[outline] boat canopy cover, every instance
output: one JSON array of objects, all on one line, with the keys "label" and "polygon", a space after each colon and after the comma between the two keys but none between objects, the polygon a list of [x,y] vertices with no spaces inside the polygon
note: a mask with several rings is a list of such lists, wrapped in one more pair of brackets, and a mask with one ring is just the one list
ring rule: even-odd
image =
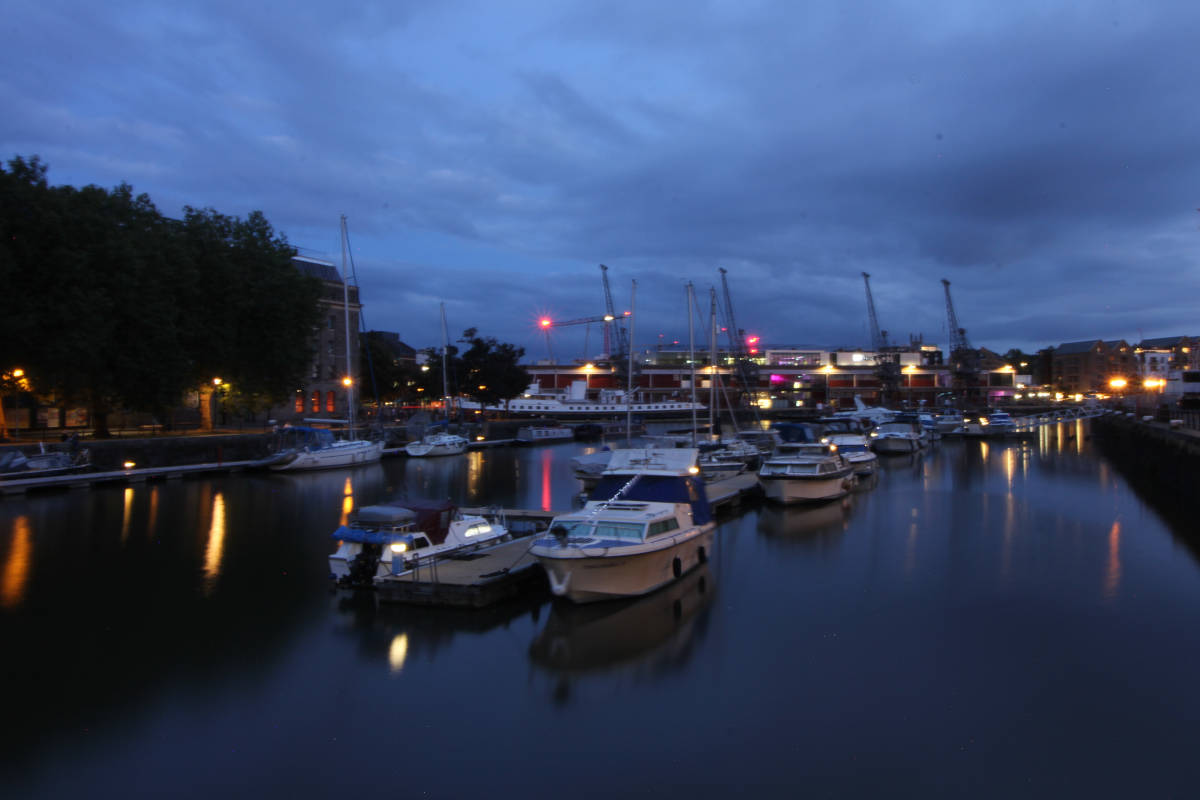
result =
[{"label": "boat canopy cover", "polygon": [[[591,494],[589,500],[611,501],[615,500],[675,503],[685,503],[691,506],[694,522],[700,526],[713,520],[703,481],[698,475],[677,475],[643,474],[622,492],[623,487],[630,483],[629,476],[606,472]],[[664,452],[681,452],[676,450]]]},{"label": "boat canopy cover", "polygon": [[811,425],[804,423],[775,422],[771,424],[771,429],[778,432],[783,442],[818,442],[817,430]]},{"label": "boat canopy cover", "polygon": [[606,472],[625,476],[626,480],[634,474],[683,476],[694,474],[690,471],[697,466],[699,451],[695,448],[649,448],[647,449],[621,449],[613,450]]},{"label": "boat canopy cover", "polygon": [[287,426],[280,431],[286,444],[294,447],[311,446],[322,447],[330,445],[334,440],[333,433],[329,429],[304,426]]},{"label": "boat canopy cover", "polygon": [[[361,507],[348,529],[369,532],[372,526],[412,523],[409,532],[419,531],[425,533],[433,544],[438,545],[444,542],[448,533],[450,523],[456,516],[457,508],[452,502],[444,500],[406,500],[402,503],[390,503]],[[337,539],[348,539],[342,533],[347,528],[339,528],[332,536]],[[374,540],[362,539],[376,544]],[[359,538],[349,537],[354,542]]]},{"label": "boat canopy cover", "polygon": [[364,506],[357,511],[356,519],[361,522],[402,524],[415,521],[417,517],[416,512],[408,508],[392,504]]}]

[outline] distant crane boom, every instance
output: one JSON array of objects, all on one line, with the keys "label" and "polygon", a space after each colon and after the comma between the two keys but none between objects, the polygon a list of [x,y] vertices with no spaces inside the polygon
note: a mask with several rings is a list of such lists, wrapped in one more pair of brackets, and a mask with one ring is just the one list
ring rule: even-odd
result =
[{"label": "distant crane boom", "polygon": [[952,302],[950,290],[950,282],[946,279],[941,279],[944,289],[948,320],[951,352],[971,350],[970,345],[967,339],[965,329],[959,326]]},{"label": "distant crane boom", "polygon": [[878,321],[869,282],[870,275],[866,272],[862,272],[866,291],[866,296],[873,349],[878,353],[882,353],[887,346],[886,335],[881,331]]},{"label": "distant crane boom", "polygon": [[[616,342],[613,341],[612,329],[617,318],[608,279],[608,267],[601,263],[600,267],[605,298],[606,314],[604,332],[604,343],[606,354],[610,355],[615,361],[620,361],[629,350],[629,344],[624,327],[619,324],[616,325]],[[614,343],[617,347],[614,353],[613,347]]]}]

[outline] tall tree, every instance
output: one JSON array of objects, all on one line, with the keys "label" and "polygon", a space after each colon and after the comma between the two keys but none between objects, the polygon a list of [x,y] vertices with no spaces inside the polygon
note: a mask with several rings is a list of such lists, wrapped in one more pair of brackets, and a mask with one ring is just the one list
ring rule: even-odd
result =
[{"label": "tall tree", "polygon": [[530,384],[531,376],[519,362],[525,353],[524,348],[499,342],[493,337],[480,337],[474,329],[468,329],[462,338],[469,346],[457,361],[455,372],[460,393],[478,402],[481,406],[499,405],[522,394]]},{"label": "tall tree", "polygon": [[137,195],[125,183],[110,191],[97,187],[51,187],[46,167],[39,159],[13,158],[0,174],[0,371],[22,366],[34,391],[55,396],[59,402],[89,405],[97,435],[105,435],[108,413],[116,408],[159,412],[177,402],[185,389],[210,386],[212,377],[224,377],[251,408],[292,392],[311,359],[309,340],[318,315],[319,282],[300,274],[289,262],[294,252],[257,211],[244,220],[188,208],[182,221],[164,218],[145,194]]}]

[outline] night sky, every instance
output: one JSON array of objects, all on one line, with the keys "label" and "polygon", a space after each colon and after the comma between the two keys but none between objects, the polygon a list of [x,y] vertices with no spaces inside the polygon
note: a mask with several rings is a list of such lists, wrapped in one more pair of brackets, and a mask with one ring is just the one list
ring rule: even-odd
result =
[{"label": "night sky", "polygon": [[[72,2],[9,0],[0,19],[0,158],[40,155],[54,184],[131,184],[170,216],[189,205],[241,216],[258,209],[303,253],[340,262],[338,218],[346,214],[368,327],[396,331],[415,348],[440,344],[439,303],[444,302],[451,339],[469,326],[545,357],[537,317],[576,318],[605,313],[599,263],[607,265],[618,312],[630,306],[630,282],[636,278],[637,346],[687,339],[686,282],[695,283],[702,324],[707,324],[708,292],[726,267],[738,324],[772,344],[870,345],[862,272],[869,272],[881,325],[900,341],[921,333],[928,344],[948,344],[942,277],[950,280],[957,317],[976,347],[1035,349],[1067,341],[1200,334],[1194,310],[1200,293],[1200,5],[1175,2],[644,2],[459,1],[358,3],[266,2]],[[599,327],[556,331],[555,356],[593,357],[602,348]]]}]

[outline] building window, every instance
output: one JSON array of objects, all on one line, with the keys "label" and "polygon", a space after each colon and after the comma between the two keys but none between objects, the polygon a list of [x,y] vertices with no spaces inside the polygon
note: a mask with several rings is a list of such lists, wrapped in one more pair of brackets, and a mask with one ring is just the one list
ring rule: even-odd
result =
[{"label": "building window", "polygon": [[304,412],[304,401],[302,393],[297,393],[295,399],[294,409],[296,413],[301,414]]},{"label": "building window", "polygon": [[328,318],[328,330],[334,330],[335,326],[335,316],[331,315]]},{"label": "building window", "polygon": [[326,412],[334,412],[336,407],[334,391],[331,390],[326,393]]},{"label": "building window", "polygon": [[320,392],[315,390],[311,393],[311,409],[312,413],[319,413],[320,409]]}]

